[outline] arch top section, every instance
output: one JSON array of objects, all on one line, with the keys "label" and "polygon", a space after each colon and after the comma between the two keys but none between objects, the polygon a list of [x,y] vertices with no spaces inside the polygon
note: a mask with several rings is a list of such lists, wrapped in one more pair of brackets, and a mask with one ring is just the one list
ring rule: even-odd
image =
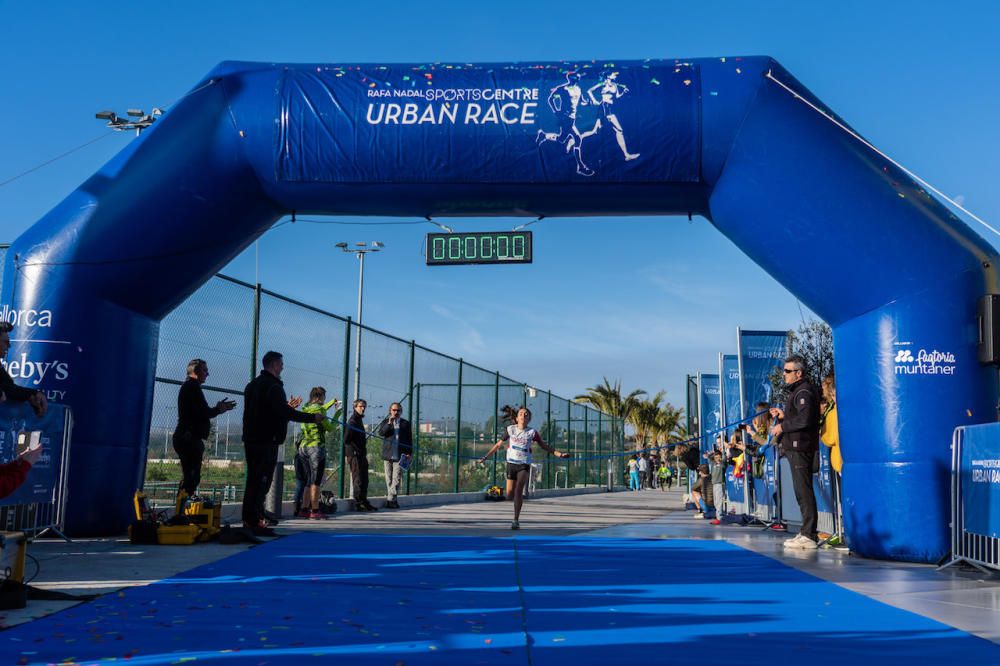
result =
[{"label": "arch top section", "polygon": [[658,60],[570,63],[270,65],[224,62],[212,74],[232,90],[231,116],[247,147],[247,154],[268,194],[288,209],[344,213],[409,215],[565,215],[707,213],[708,190],[721,169],[740,118],[772,59],[758,57],[702,60]]}]

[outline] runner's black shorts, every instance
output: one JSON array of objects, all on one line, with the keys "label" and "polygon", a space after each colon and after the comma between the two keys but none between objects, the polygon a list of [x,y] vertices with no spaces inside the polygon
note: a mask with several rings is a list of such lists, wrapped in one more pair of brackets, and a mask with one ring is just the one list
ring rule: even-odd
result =
[{"label": "runner's black shorts", "polygon": [[506,478],[509,480],[516,480],[519,473],[523,471],[530,473],[531,464],[508,463],[506,465]]}]

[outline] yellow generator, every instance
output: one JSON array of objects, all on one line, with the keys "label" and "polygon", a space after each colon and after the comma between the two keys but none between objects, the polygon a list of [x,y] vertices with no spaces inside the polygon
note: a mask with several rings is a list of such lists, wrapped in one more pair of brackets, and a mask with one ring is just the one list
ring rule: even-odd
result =
[{"label": "yellow generator", "polygon": [[163,545],[190,545],[200,541],[208,541],[218,534],[220,529],[221,507],[208,500],[190,499],[184,492],[178,497],[175,516],[169,520],[165,520],[165,512],[156,512],[151,509],[145,496],[141,491],[136,491],[134,498],[134,505],[137,521],[128,529],[131,542],[140,544],[157,543]]},{"label": "yellow generator", "polygon": [[221,527],[221,504],[216,503],[211,500],[197,497],[191,498],[182,490],[177,499],[176,513],[186,517],[192,525],[200,528],[204,531],[198,537],[198,541],[206,541],[217,535]]},{"label": "yellow generator", "polygon": [[24,608],[27,600],[27,587],[23,582],[24,576],[26,549],[26,539],[24,534],[20,532],[10,532],[0,531],[0,610],[8,610]]}]

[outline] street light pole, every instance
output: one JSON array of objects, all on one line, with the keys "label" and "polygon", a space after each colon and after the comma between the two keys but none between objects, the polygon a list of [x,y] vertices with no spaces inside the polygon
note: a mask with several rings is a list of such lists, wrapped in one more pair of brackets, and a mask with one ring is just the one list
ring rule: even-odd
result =
[{"label": "street light pole", "polygon": [[357,319],[357,332],[355,350],[354,385],[354,400],[359,399],[360,395],[361,336],[362,338],[363,294],[364,266],[365,254],[379,252],[385,245],[378,241],[374,241],[369,245],[363,242],[359,242],[352,248],[345,242],[336,243],[336,246],[346,253],[355,253],[359,260],[359,273]]},{"label": "street light pole", "polygon": [[362,324],[363,302],[363,283],[365,252],[358,252],[357,254],[359,261],[359,281],[357,311],[357,330],[355,352],[354,384],[355,388],[354,393],[354,401],[360,398],[360,375],[361,353]]}]

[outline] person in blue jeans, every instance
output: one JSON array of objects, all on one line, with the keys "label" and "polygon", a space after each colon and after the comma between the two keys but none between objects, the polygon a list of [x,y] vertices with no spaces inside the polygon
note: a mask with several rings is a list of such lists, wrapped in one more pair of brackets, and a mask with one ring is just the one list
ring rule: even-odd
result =
[{"label": "person in blue jeans", "polygon": [[638,461],[638,454],[634,454],[632,458],[628,460],[629,476],[629,486],[630,490],[636,491],[640,490],[639,466]]}]

